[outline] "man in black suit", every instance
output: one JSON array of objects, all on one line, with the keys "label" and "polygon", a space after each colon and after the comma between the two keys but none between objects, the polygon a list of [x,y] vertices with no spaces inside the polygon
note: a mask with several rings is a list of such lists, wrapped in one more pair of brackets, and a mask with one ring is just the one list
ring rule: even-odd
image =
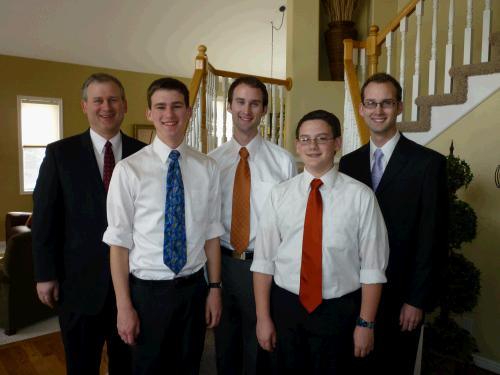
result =
[{"label": "man in black suit", "polygon": [[446,252],[448,206],[446,171],[446,160],[441,154],[412,142],[397,131],[396,118],[402,111],[403,105],[401,100],[402,90],[400,84],[392,77],[384,73],[379,73],[370,77],[364,84],[361,91],[362,102],[359,111],[370,131],[370,142],[342,158],[339,167],[340,171],[372,187],[376,194],[388,230],[390,251],[389,262],[386,272],[387,282],[384,286],[375,328],[375,350],[365,365],[369,365],[370,371],[378,370],[382,373],[413,374],[419,338],[424,312],[432,307],[434,293],[439,286],[437,276],[441,271]]},{"label": "man in black suit", "polygon": [[90,125],[90,129],[81,134],[64,139],[48,145],[33,195],[34,202],[32,232],[34,265],[38,296],[43,303],[51,307],[57,307],[65,351],[68,374],[98,374],[103,346],[106,341],[110,375],[130,373],[130,355],[128,347],[121,341],[116,328],[116,303],[110,275],[109,248],[101,239],[107,226],[106,211],[106,200],[107,188],[114,163],[138,151],[144,144],[120,132],[120,127],[127,109],[124,88],[117,78],[100,72],[90,76],[83,84],[81,105]]}]

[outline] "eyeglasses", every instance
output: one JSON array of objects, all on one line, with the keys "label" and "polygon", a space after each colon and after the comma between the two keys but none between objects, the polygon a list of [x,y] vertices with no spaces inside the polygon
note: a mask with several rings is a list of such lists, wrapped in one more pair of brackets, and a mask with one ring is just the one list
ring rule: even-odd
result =
[{"label": "eyeglasses", "polygon": [[302,136],[298,138],[299,143],[302,145],[308,145],[313,143],[313,142],[317,144],[325,144],[331,140],[335,138],[336,137],[320,136],[313,138],[308,137],[304,136]]},{"label": "eyeglasses", "polygon": [[368,109],[376,109],[379,104],[383,109],[391,109],[399,102],[396,100],[390,99],[386,99],[379,102],[377,102],[372,100],[368,100],[363,102],[363,106]]}]

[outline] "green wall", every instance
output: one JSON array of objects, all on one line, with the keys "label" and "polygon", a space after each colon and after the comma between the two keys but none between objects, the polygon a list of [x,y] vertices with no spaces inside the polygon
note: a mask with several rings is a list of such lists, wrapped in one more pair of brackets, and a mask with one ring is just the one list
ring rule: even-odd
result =
[{"label": "green wall", "polygon": [[[146,103],[146,90],[150,83],[161,76],[157,75],[71,64],[0,55],[0,127],[1,131],[0,142],[0,171],[2,182],[0,186],[0,241],[5,241],[5,214],[10,211],[32,211],[32,195],[20,195],[19,175],[18,127],[17,108],[17,95],[24,95],[63,98],[63,133],[65,137],[80,133],[88,128],[88,123],[80,108],[80,89],[83,82],[90,74],[97,72],[105,72],[113,75],[120,79],[125,88],[128,101],[128,113],[121,128],[129,135],[133,135],[133,124],[143,124],[147,123],[145,116]],[[182,79],[185,83],[189,83],[189,79]]]}]

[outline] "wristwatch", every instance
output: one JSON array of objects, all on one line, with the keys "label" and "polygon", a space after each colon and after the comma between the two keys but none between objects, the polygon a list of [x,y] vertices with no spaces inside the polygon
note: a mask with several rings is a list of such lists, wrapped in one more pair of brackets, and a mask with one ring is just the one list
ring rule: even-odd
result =
[{"label": "wristwatch", "polygon": [[218,289],[222,288],[222,282],[209,282],[208,285],[209,288],[218,288]]},{"label": "wristwatch", "polygon": [[356,325],[362,327],[372,329],[375,327],[375,322],[369,322],[360,317],[358,317],[356,323]]}]

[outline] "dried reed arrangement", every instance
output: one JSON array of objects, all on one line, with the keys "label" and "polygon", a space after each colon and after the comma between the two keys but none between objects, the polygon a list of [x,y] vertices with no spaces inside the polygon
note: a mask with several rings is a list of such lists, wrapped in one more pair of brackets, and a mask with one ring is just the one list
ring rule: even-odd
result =
[{"label": "dried reed arrangement", "polygon": [[353,13],[358,3],[358,0],[321,0],[322,3],[327,12],[328,18],[330,22],[339,21],[352,21]]}]

